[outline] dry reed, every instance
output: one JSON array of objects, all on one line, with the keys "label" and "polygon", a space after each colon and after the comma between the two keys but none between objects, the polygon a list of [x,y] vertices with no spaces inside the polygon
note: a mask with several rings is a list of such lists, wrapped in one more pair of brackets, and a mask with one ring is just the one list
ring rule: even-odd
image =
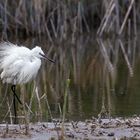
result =
[{"label": "dry reed", "polygon": [[[132,19],[133,21],[134,34],[137,35],[137,22],[138,24],[137,16],[140,5],[134,0],[128,1],[128,3],[122,2],[117,1],[119,0],[97,1],[90,1],[92,0],[86,1],[87,0],[80,1],[76,1],[68,0],[70,1],[60,0],[53,1],[47,0],[30,0],[32,1],[24,0],[17,0],[13,1],[5,0],[0,0],[0,30],[2,34],[2,38],[7,39],[11,35],[18,37],[33,36],[37,35],[40,39],[43,34],[52,42],[55,38],[62,40],[67,38],[72,35],[74,41],[77,34],[82,34],[86,32],[90,32],[98,29],[97,34],[100,36],[109,29],[109,31],[113,31],[117,34],[121,34],[125,27],[127,21],[131,13],[133,13]],[[127,9],[125,15],[124,14],[123,9]],[[105,11],[105,16],[104,14]],[[101,25],[100,23],[101,20]]]}]

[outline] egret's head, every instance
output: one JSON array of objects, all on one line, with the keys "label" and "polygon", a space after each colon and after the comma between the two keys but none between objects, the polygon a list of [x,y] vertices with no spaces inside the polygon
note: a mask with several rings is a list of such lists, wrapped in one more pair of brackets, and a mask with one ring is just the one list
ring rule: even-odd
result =
[{"label": "egret's head", "polygon": [[41,55],[45,55],[41,48],[38,46],[37,46],[32,49],[32,53],[35,57],[42,58],[44,57]]},{"label": "egret's head", "polygon": [[54,61],[48,58],[44,53],[41,48],[42,47],[37,46],[36,47],[32,49],[33,55],[41,59],[41,58],[46,59],[47,59],[52,62],[54,63]]}]

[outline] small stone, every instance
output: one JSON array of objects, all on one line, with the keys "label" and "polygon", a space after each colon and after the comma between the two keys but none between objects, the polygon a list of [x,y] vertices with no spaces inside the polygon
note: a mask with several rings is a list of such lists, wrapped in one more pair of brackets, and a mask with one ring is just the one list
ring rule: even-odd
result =
[{"label": "small stone", "polygon": [[104,132],[100,131],[98,133],[100,136],[104,134],[102,133]]},{"label": "small stone", "polygon": [[91,120],[87,119],[85,121],[86,125],[87,123],[91,123]]},{"label": "small stone", "polygon": [[74,138],[74,134],[70,133],[66,135],[69,136],[67,137]]},{"label": "small stone", "polygon": [[139,133],[135,133],[133,137],[138,137],[139,135]]},{"label": "small stone", "polygon": [[98,126],[96,124],[92,124],[90,127],[93,129],[94,129]]},{"label": "small stone", "polygon": [[45,128],[47,128],[47,126],[45,124],[41,125]]},{"label": "small stone", "polygon": [[110,132],[109,134],[108,132],[108,136],[114,136],[115,135],[114,132]]}]

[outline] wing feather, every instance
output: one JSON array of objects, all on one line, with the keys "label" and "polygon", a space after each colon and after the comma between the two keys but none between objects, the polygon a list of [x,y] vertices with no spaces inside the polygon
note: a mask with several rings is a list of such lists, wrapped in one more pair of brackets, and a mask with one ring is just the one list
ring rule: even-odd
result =
[{"label": "wing feather", "polygon": [[4,70],[2,69],[9,67],[10,64],[14,62],[18,59],[22,58],[29,57],[30,55],[31,50],[25,47],[16,45],[9,42],[4,42],[0,43],[0,70]]},{"label": "wing feather", "polygon": [[18,46],[8,42],[2,42],[4,43],[0,43],[0,67],[1,75],[0,75],[3,82],[5,82],[15,84],[20,84],[25,83],[31,80],[36,76],[39,69],[41,65],[41,60],[35,57],[31,56],[31,50],[23,46]]}]

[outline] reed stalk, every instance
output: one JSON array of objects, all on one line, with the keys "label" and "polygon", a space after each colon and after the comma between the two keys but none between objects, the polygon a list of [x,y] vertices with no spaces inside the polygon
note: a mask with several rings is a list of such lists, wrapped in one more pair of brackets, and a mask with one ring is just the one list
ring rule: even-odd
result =
[{"label": "reed stalk", "polygon": [[8,107],[8,110],[5,115],[3,119],[4,122],[9,113],[10,123],[13,124],[13,118],[11,108],[12,108],[13,100],[10,104],[8,93],[8,86],[6,83],[5,94],[2,101],[0,105],[1,107],[3,104],[5,100]]},{"label": "reed stalk", "polygon": [[132,77],[133,75],[133,71],[132,67],[128,58],[128,56],[124,48],[123,44],[121,40],[119,40],[120,46],[124,56],[124,58],[128,67],[130,76]]},{"label": "reed stalk", "polygon": [[3,120],[5,120],[5,119],[8,115],[9,114],[10,119],[10,123],[13,124],[12,113],[11,108],[13,103],[13,101],[10,105],[9,100],[7,97],[7,100],[8,110]]},{"label": "reed stalk", "polygon": [[21,95],[20,97],[22,98],[22,105],[23,111],[22,109],[24,116],[25,121],[24,119],[25,128],[25,134],[28,135],[29,133],[29,123],[30,117],[29,119],[29,114],[26,109],[26,100],[25,102],[26,96],[26,89],[24,85],[23,85],[20,87]]},{"label": "reed stalk", "polygon": [[62,119],[62,126],[61,131],[62,129],[62,136],[61,134],[63,140],[65,135],[64,132],[64,125],[66,113],[67,99],[68,94],[68,90],[70,83],[70,79],[67,79],[66,84],[66,86],[64,96],[63,110]]},{"label": "reed stalk", "polygon": [[107,52],[107,50],[102,40],[103,39],[97,39],[98,42],[100,47],[102,48],[100,50],[104,58],[104,59],[109,71],[112,73],[114,70],[114,68],[111,61],[110,60],[109,56]]},{"label": "reed stalk", "polygon": [[122,24],[119,31],[119,36],[121,34],[124,28],[129,15],[135,1],[136,0],[131,0],[131,2],[128,9]]},{"label": "reed stalk", "polygon": [[118,35],[118,32],[120,28],[120,20],[119,7],[119,1],[117,0],[115,0],[115,3],[116,7],[115,5],[116,18],[116,32]]},{"label": "reed stalk", "polygon": [[[70,37],[68,36],[70,35],[75,38],[75,35],[83,34],[89,32],[96,30],[97,31],[97,35],[102,36],[105,31],[109,28],[117,33],[122,34],[126,24],[131,9],[133,9],[133,20],[134,34],[137,35],[137,23],[138,23],[137,19],[139,5],[135,6],[138,2],[134,0],[131,0],[129,5],[126,7],[126,1],[122,2],[115,0],[94,1],[90,0],[88,1],[84,0],[80,1],[71,1],[59,0],[53,1],[47,0],[34,0],[30,1],[26,0],[19,0],[14,1],[2,0],[0,2],[0,30],[3,39],[9,39],[9,33],[17,37],[22,36],[36,36],[40,38],[47,34],[47,37],[52,43],[55,38],[62,40]],[[123,14],[125,14],[121,11],[125,8],[129,8],[128,9],[124,18]],[[105,15],[102,15],[102,7],[105,7]],[[112,23],[112,28],[109,27]],[[94,27],[94,25],[95,24],[98,26]],[[116,21],[114,27],[114,21]]]},{"label": "reed stalk", "polygon": [[137,16],[136,9],[136,2],[134,0],[133,9],[133,20],[134,24],[133,22],[134,26],[134,34],[136,37],[137,33],[137,21],[136,14]]},{"label": "reed stalk", "polygon": [[111,0],[109,4],[106,12],[103,18],[99,27],[97,31],[97,35],[102,36],[102,34],[104,30],[107,25],[109,19],[113,10],[114,10],[115,6],[114,0]]}]

